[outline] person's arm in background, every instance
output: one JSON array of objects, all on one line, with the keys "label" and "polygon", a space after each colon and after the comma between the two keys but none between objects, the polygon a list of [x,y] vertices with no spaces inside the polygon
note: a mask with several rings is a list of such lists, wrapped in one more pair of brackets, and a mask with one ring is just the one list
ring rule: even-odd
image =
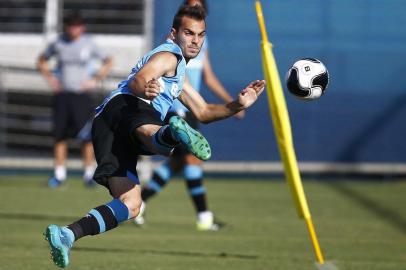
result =
[{"label": "person's arm in background", "polygon": [[111,69],[113,65],[113,61],[112,57],[109,56],[94,43],[92,43],[92,55],[93,57],[101,60],[102,64],[98,71],[95,73],[91,79],[84,82],[82,86],[82,90],[87,91],[95,89],[97,85],[97,83],[107,76],[111,70]]},{"label": "person's arm in background", "polygon": [[[218,79],[213,70],[211,66],[208,50],[206,50],[203,61],[203,77],[204,81],[207,86],[214,94],[225,102],[228,103],[232,101],[233,101],[233,99]],[[245,111],[240,111],[234,116],[240,119],[242,119],[245,115]]]},{"label": "person's arm in background", "polygon": [[58,92],[62,90],[62,85],[59,79],[52,72],[48,63],[49,58],[53,56],[55,53],[55,49],[54,44],[52,44],[48,46],[48,47],[45,51],[45,52],[40,55],[37,61],[37,67],[51,88],[54,92]]},{"label": "person's arm in background", "polygon": [[103,78],[107,76],[111,69],[113,65],[113,61],[111,57],[107,57],[103,60],[102,65],[99,70],[95,73],[91,79],[84,82],[82,86],[82,90],[87,91],[92,90],[96,88],[98,82],[102,80]]},{"label": "person's arm in background", "polygon": [[103,78],[107,76],[109,72],[110,72],[113,65],[113,59],[110,57],[106,57],[108,58],[104,59],[103,63],[98,72],[92,77],[98,81],[102,80]]}]

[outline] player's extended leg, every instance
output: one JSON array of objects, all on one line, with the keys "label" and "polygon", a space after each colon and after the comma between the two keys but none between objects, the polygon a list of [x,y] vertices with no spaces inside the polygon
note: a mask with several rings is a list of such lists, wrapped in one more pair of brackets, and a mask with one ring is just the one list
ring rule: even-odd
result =
[{"label": "player's extended leg", "polygon": [[52,259],[57,266],[64,268],[69,264],[69,254],[74,242],[83,237],[89,235],[96,235],[112,229],[116,227],[123,222],[138,215],[142,204],[140,193],[140,186],[132,179],[124,177],[111,177],[108,182],[110,192],[114,199],[106,204],[91,209],[86,216],[67,226],[62,227],[52,224],[47,227],[45,233],[45,237],[50,246]]}]

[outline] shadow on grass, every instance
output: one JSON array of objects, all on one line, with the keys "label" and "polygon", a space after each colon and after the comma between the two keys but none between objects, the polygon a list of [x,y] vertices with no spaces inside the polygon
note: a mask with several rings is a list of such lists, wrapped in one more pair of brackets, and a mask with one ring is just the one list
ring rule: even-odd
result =
[{"label": "shadow on grass", "polygon": [[[85,247],[75,247],[72,249],[85,252],[92,252],[109,253],[113,252],[118,253],[132,253],[130,254],[139,253],[147,254],[164,255],[176,256],[193,257],[200,257],[223,258],[228,258],[250,260],[254,260],[259,257],[255,255],[235,254],[223,252],[219,253],[206,253],[196,252],[178,251],[156,250],[136,250],[113,248],[107,248]],[[70,222],[75,219],[75,217],[61,216],[48,215],[42,214],[4,213],[0,213],[0,219],[6,219],[29,220],[48,220],[64,222]]]},{"label": "shadow on grass", "polygon": [[0,219],[7,219],[28,220],[48,220],[53,221],[70,222],[77,219],[77,217],[61,216],[50,215],[42,214],[19,213],[1,213],[0,211]]},{"label": "shadow on grass", "polygon": [[403,233],[406,233],[406,220],[402,217],[400,213],[396,211],[383,206],[379,204],[380,203],[372,199],[367,197],[360,192],[350,188],[348,185],[341,183],[334,183],[336,184],[327,185],[336,191],[349,198],[358,204],[362,206],[367,210],[373,213],[380,218],[384,220],[397,230]]},{"label": "shadow on grass", "polygon": [[179,256],[190,257],[200,257],[223,258],[242,259],[247,260],[254,260],[258,258],[258,256],[254,255],[237,254],[233,254],[224,252],[218,253],[209,253],[195,252],[179,251],[157,250],[130,249],[108,248],[84,247],[73,247],[73,251],[74,250],[85,252],[94,252],[109,253],[113,252],[118,253],[128,253],[132,254],[137,253],[159,255]]}]

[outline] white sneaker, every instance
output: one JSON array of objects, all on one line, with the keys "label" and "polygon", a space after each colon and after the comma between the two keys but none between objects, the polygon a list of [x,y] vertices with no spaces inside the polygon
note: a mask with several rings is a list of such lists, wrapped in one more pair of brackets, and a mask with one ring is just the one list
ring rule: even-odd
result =
[{"label": "white sneaker", "polygon": [[143,216],[136,216],[138,217],[134,218],[134,223],[139,226],[141,226],[145,224],[145,220]]},{"label": "white sneaker", "polygon": [[205,211],[198,214],[198,219],[196,223],[197,230],[200,231],[217,231],[223,227],[225,226],[225,224],[216,220],[215,219],[213,213],[209,211]]}]

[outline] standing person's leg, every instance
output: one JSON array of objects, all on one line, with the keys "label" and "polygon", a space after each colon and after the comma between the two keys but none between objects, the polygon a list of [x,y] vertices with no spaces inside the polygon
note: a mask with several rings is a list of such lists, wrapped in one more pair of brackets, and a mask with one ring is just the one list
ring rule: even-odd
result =
[{"label": "standing person's leg", "polygon": [[71,112],[74,131],[74,135],[81,143],[81,147],[83,162],[83,180],[86,186],[93,187],[97,184],[93,180],[93,176],[96,166],[95,162],[93,146],[91,140],[91,130],[92,122],[94,115],[94,108],[92,98],[87,92],[83,93],[74,94],[69,108]]},{"label": "standing person's leg", "polygon": [[95,165],[95,160],[93,146],[91,142],[87,142],[82,145],[82,152],[84,168],[83,177],[84,182],[88,187],[92,187],[96,185],[96,183],[93,179],[93,177],[95,170],[96,166]]},{"label": "standing person's leg", "polygon": [[157,168],[153,172],[152,178],[144,185],[141,192],[142,200],[146,202],[153,197],[162,191],[162,190],[167,184],[172,176],[178,169],[174,165],[174,159],[175,158],[171,157],[163,163]]},{"label": "standing person's leg", "polygon": [[[206,193],[206,188],[203,183],[203,176],[202,161],[197,158],[185,149],[182,153],[182,158],[184,166],[183,173],[187,188],[189,194],[196,211],[197,215],[197,220],[196,224],[198,230],[218,230],[223,224],[214,222],[213,213],[209,210],[208,205]],[[192,114],[188,112],[185,119],[189,124],[192,127],[196,129],[198,128],[198,121]]]},{"label": "standing person's leg", "polygon": [[175,153],[159,166],[153,172],[152,178],[143,186],[141,193],[142,198],[143,202],[147,202],[162,191],[168,183],[171,177],[176,173],[182,170],[184,166],[184,162],[182,157],[176,154],[177,149],[174,149]]},{"label": "standing person's leg", "polygon": [[215,220],[213,214],[209,209],[206,195],[207,191],[203,183],[203,176],[202,161],[190,154],[187,154],[185,158],[184,176],[186,181],[187,188],[197,214],[197,220],[196,224],[198,230],[203,231],[216,231],[222,227],[224,223]]},{"label": "standing person's leg", "polygon": [[48,184],[49,188],[56,188],[60,186],[66,179],[67,175],[66,164],[67,154],[68,150],[66,138],[67,138],[68,118],[68,110],[67,95],[65,92],[55,93],[52,100],[53,112],[53,130],[54,140],[55,140],[53,149],[54,153],[54,173],[53,177],[49,179]]}]

